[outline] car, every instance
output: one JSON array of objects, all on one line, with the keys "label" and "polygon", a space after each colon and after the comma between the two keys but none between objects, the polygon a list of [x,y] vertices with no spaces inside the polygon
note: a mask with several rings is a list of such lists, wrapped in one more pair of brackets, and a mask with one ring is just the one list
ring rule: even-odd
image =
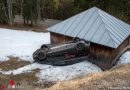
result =
[{"label": "car", "polygon": [[75,38],[71,41],[67,42],[63,44],[56,44],[52,45],[54,44],[47,45],[45,44],[40,47],[41,48],[37,50],[33,53],[33,57],[35,63],[36,62],[43,64],[47,64],[59,66],[66,65],[68,65],[80,62],[86,60],[89,55],[90,42],[79,38]]}]

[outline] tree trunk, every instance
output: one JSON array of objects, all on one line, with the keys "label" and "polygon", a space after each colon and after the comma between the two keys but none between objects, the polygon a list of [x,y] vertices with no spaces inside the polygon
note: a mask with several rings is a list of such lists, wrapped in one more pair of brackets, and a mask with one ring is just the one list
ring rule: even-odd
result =
[{"label": "tree trunk", "polygon": [[6,8],[2,0],[1,0],[2,6],[4,10],[5,15],[7,19],[7,23],[9,21],[8,18],[7,11],[6,13]]},{"label": "tree trunk", "polygon": [[[21,16],[22,18],[21,27],[23,27],[23,0],[21,0]],[[24,23],[25,23],[25,22],[24,21]]]},{"label": "tree trunk", "polygon": [[12,0],[7,0],[7,5],[8,11],[9,23],[8,21],[9,25],[10,26],[12,27],[13,23],[13,19],[12,10]]},{"label": "tree trunk", "polygon": [[41,11],[40,4],[40,0],[37,0],[37,21],[38,23],[41,19]]}]

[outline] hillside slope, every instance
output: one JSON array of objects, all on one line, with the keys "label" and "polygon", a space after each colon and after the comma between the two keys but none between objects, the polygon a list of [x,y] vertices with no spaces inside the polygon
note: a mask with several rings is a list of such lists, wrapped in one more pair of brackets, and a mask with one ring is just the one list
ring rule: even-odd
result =
[{"label": "hillside slope", "polygon": [[82,76],[76,79],[74,79],[69,81],[59,82],[50,88],[42,89],[45,90],[60,90],[58,89],[63,90],[114,90],[112,89],[120,90],[125,89],[129,90],[130,88],[130,63],[128,64],[126,64],[118,65],[107,71],[103,72],[93,73]]}]

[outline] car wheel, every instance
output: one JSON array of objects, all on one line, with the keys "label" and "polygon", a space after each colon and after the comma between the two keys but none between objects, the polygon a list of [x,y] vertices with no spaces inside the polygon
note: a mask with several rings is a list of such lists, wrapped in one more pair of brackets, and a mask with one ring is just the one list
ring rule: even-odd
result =
[{"label": "car wheel", "polygon": [[46,51],[46,52],[49,51],[49,47],[46,45],[42,45],[41,48],[42,49]]},{"label": "car wheel", "polygon": [[90,42],[84,39],[82,39],[80,40],[85,42],[85,46],[89,48],[90,46]]},{"label": "car wheel", "polygon": [[77,43],[76,46],[76,50],[79,51],[85,50],[85,44],[83,43]]},{"label": "car wheel", "polygon": [[40,49],[36,51],[33,55],[34,60],[37,61],[41,61],[45,60],[47,56],[45,51],[41,49]]},{"label": "car wheel", "polygon": [[77,42],[80,41],[80,38],[76,37],[73,39],[74,44],[75,43]]}]

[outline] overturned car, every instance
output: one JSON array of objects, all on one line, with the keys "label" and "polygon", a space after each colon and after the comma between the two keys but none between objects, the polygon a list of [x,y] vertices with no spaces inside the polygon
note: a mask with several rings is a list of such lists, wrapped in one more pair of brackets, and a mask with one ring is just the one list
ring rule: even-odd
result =
[{"label": "overturned car", "polygon": [[40,49],[36,50],[33,54],[34,63],[35,62],[47,64],[56,65],[60,66],[61,65],[67,65],[72,64],[83,61],[84,60],[86,60],[89,55],[89,51],[90,43],[89,41],[86,41],[82,39],[76,38],[74,38],[73,41],[67,42],[63,44],[49,45],[47,45],[45,44],[40,47]]}]

